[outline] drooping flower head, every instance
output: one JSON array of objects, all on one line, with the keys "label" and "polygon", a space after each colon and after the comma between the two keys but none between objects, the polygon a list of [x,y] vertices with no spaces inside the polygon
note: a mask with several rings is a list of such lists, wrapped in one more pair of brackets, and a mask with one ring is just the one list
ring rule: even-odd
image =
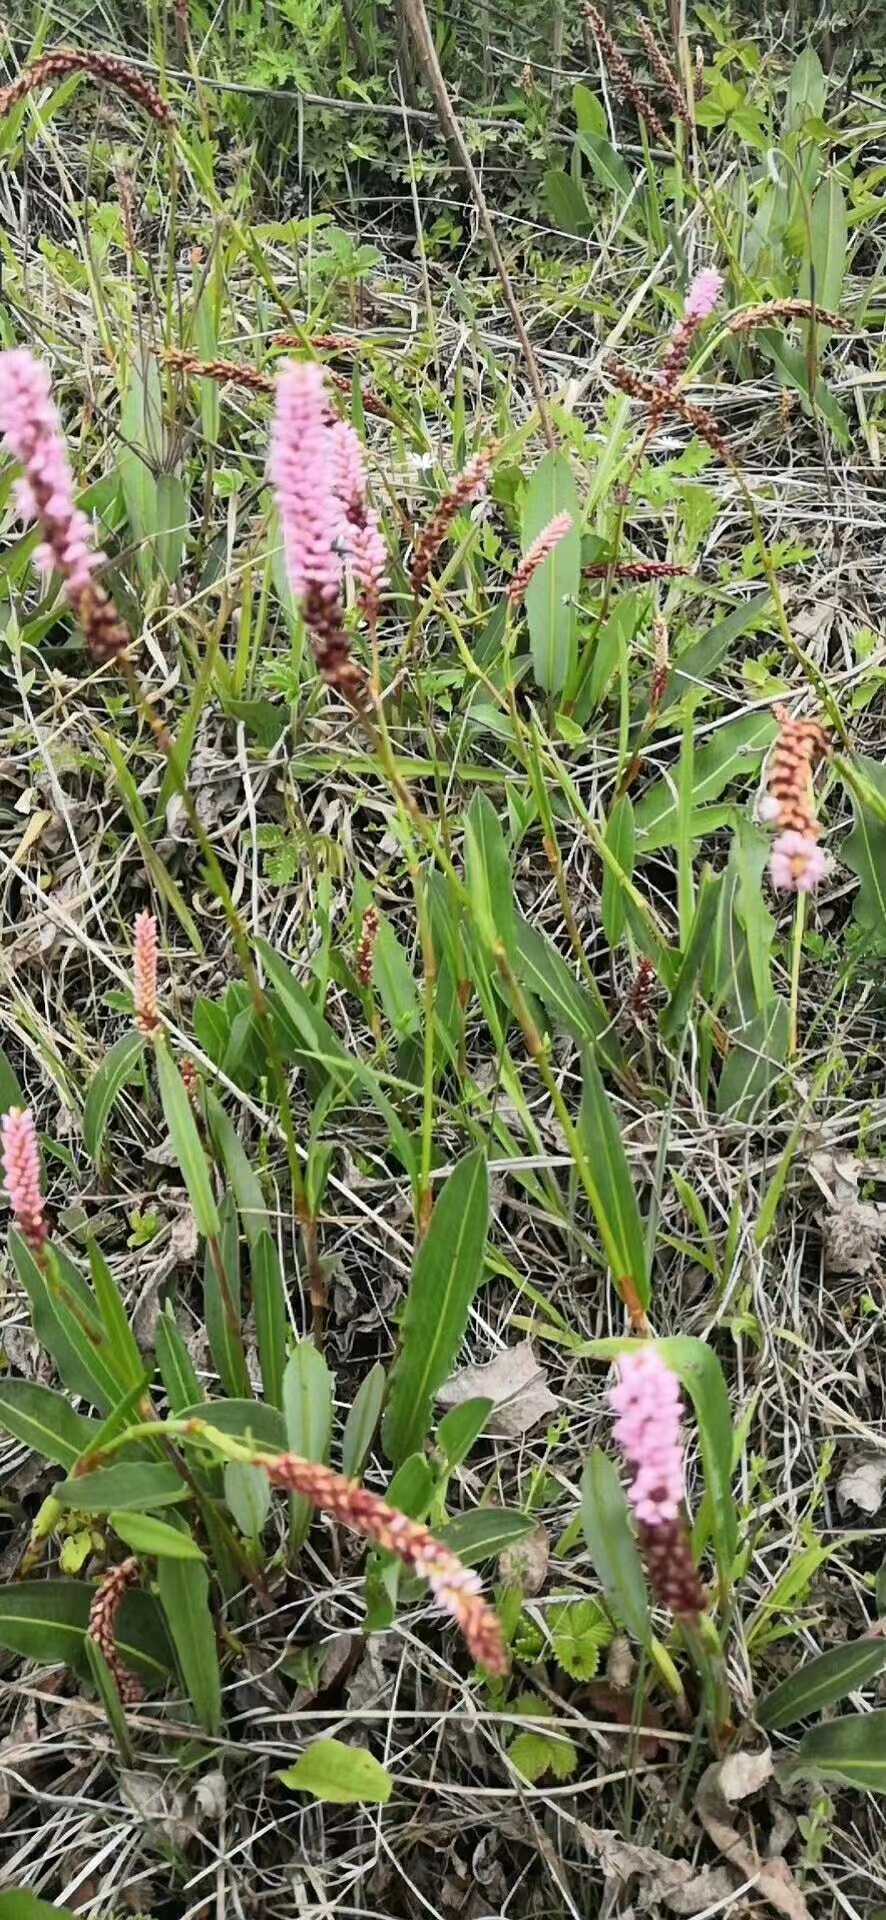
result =
[{"label": "drooping flower head", "polygon": [[158,958],[157,925],[154,916],[144,910],[136,917],[134,931],[133,964],[133,984],[136,1024],[140,1032],[147,1037],[153,1034],[158,1024],[157,984]]},{"label": "drooping flower head", "polygon": [[643,1345],[636,1354],[629,1354],[620,1361],[618,1383],[609,1393],[610,1404],[618,1416],[614,1430],[615,1437],[634,1474],[627,1494],[638,1519],[651,1528],[673,1520],[681,1513],[683,1498],[682,1400],[678,1380],[652,1347]]},{"label": "drooping flower head", "polygon": [[64,579],[67,595],[83,628],[92,657],[101,664],[126,651],[132,638],[108,593],[93,576],[106,556],[95,549],[89,519],[75,504],[73,479],[62,429],[51,393],[49,370],[25,348],[0,351],[0,434],[12,456],[21,462],[25,471],[17,495],[19,509],[25,521],[38,520],[45,536],[36,558],[47,572],[57,569]]},{"label": "drooping flower head", "polygon": [[48,1228],[45,1218],[42,1191],[40,1154],[34,1120],[30,1110],[11,1108],[3,1117],[0,1126],[2,1137],[2,1161],[5,1187],[17,1228],[37,1258],[41,1259],[48,1237]]},{"label": "drooping flower head", "polygon": [[92,575],[104,556],[94,550],[89,520],[75,505],[73,478],[58,414],[53,401],[48,369],[25,348],[0,352],[0,429],[9,451],[24,466],[25,478],[19,484],[17,499],[23,519],[40,519],[45,533],[45,543],[38,551],[38,562],[49,572],[55,567],[63,574],[72,599],[76,599],[90,583]]}]

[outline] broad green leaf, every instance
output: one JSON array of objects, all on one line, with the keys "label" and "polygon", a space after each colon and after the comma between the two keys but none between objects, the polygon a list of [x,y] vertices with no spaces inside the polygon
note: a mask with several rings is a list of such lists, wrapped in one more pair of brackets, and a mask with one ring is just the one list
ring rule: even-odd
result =
[{"label": "broad green leaf", "polygon": [[[777,731],[777,724],[771,714],[752,713],[717,729],[708,743],[696,753],[693,786],[693,805],[699,810],[719,796],[731,782],[746,779],[757,770]],[[635,818],[638,854],[643,855],[664,846],[676,844],[678,825],[678,807],[676,781],[672,778],[657,782],[642,795],[635,808]]]},{"label": "broad green leaf", "polygon": [[581,1499],[582,1524],[591,1559],[607,1600],[616,1618],[623,1621],[633,1638],[646,1649],[651,1643],[651,1625],[645,1576],[628,1511],[627,1501],[614,1463],[601,1449],[595,1449],[588,1458],[582,1478]]},{"label": "broad green leaf", "polygon": [[[633,806],[629,795],[625,793],[616,800],[606,825],[605,842],[627,878],[633,878],[635,841]],[[623,884],[619,876],[608,865],[604,867],[602,893],[602,919],[607,942],[612,949],[618,946],[622,938],[626,915],[626,897]]]},{"label": "broad green leaf", "polygon": [[499,1553],[535,1531],[538,1524],[537,1517],[528,1513],[489,1506],[459,1515],[437,1531],[437,1537],[468,1566],[475,1566]]},{"label": "broad green leaf", "polygon": [[[84,1640],[96,1587],[92,1583],[74,1580],[29,1580],[0,1587],[0,1647],[41,1663],[66,1664],[85,1674],[87,1670]],[[172,1653],[157,1604],[150,1594],[136,1591],[126,1594],[119,1617],[117,1643],[123,1661],[156,1684],[165,1680],[172,1667]]]},{"label": "broad green leaf", "polygon": [[114,1510],[109,1513],[109,1523],[122,1541],[138,1554],[177,1559],[202,1561],[204,1556],[189,1529],[174,1527],[146,1513]]},{"label": "broad green leaf", "polygon": [[494,1404],[493,1400],[483,1397],[476,1397],[450,1409],[439,1422],[435,1438],[436,1449],[442,1454],[447,1473],[451,1474],[462,1463],[485,1428]]},{"label": "broad green leaf", "polygon": [[275,1407],[282,1406],[282,1389],[287,1331],[289,1323],[282,1272],[277,1246],[270,1233],[263,1233],[250,1248],[251,1283],[258,1349],[265,1397]]},{"label": "broad green leaf", "polygon": [[364,1804],[385,1805],[390,1799],[394,1783],[390,1774],[369,1752],[357,1747],[351,1747],[336,1739],[323,1739],[313,1743],[301,1754],[293,1767],[278,1773],[277,1777],[283,1785],[295,1791],[308,1793],[321,1802],[348,1805]]},{"label": "broad green leaf", "polygon": [[41,1900],[25,1889],[11,1889],[0,1894],[0,1920],[58,1920],[59,1913],[71,1917],[71,1909],[60,1909],[57,1905]]},{"label": "broad green leaf", "polygon": [[886,1710],[845,1716],[816,1727],[807,1732],[786,1764],[785,1771],[791,1780],[802,1778],[841,1782],[857,1789],[880,1793],[886,1792]]},{"label": "broad green leaf", "polygon": [[26,1108],[27,1103],[17,1077],[4,1049],[0,1046],[0,1115],[4,1114],[12,1107]]},{"label": "broad green leaf", "polygon": [[127,1727],[121,1699],[116,1679],[98,1642],[87,1634],[84,1641],[84,1647],[91,1676],[102,1703],[124,1767],[134,1767],[135,1758]]},{"label": "broad green leaf", "polygon": [[143,365],[131,367],[121,407],[120,444],[116,462],[130,527],[137,549],[139,569],[145,583],[150,584],[153,571],[153,541],[158,531],[157,483],[153,473],[162,453],[162,395],[159,371],[156,360],[147,353]]},{"label": "broad green leaf", "polygon": [[789,1011],[786,1001],[775,996],[764,1010],[731,1037],[732,1044],[722,1067],[717,1093],[717,1112],[739,1121],[760,1120],[770,1089],[781,1079],[787,1054],[789,1033]]},{"label": "broad green leaf", "polygon": [[735,906],[743,929],[757,1010],[761,1013],[773,998],[770,955],[775,933],[774,919],[766,904],[763,876],[771,853],[771,837],[763,832],[745,814],[739,814],[732,856],[738,878]]},{"label": "broad green leaf", "polygon": [[373,960],[373,980],[378,989],[386,1017],[398,1038],[403,1039],[416,1032],[421,1023],[422,1014],[421,1003],[415,979],[405,952],[386,916],[380,916]]},{"label": "broad green leaf", "polygon": [[823,115],[827,94],[827,83],[821,62],[814,47],[810,42],[796,59],[789,78],[787,94],[785,123],[787,131],[800,127],[810,118],[819,118]]},{"label": "broad green leaf", "polygon": [[728,654],[733,641],[757,626],[771,608],[771,593],[768,586],[764,591],[751,595],[677,656],[661,705],[662,712],[689,691],[696,697],[709,686],[713,674]]},{"label": "broad green leaf", "polygon": [[512,963],[516,955],[514,900],[514,879],[500,820],[488,797],[477,789],[465,816],[465,869],[473,919],[482,939],[489,949],[501,943]]},{"label": "broad green leaf", "polygon": [[762,1700],[755,1713],[756,1722],[768,1730],[781,1729],[832,1705],[877,1677],[886,1665],[886,1637],[865,1637],[850,1644],[836,1647],[801,1665]]},{"label": "broad green leaf", "polygon": [[811,413],[815,410],[825,418],[840,446],[847,447],[851,440],[850,427],[845,413],[825,381],[820,376],[816,379],[814,389],[810,386],[809,365],[806,353],[789,343],[781,333],[771,328],[761,328],[756,336],[756,343],[773,361],[787,384],[801,395],[804,412]]},{"label": "broad green leaf", "polygon": [[221,1685],[215,1628],[209,1605],[209,1580],[205,1564],[163,1558],[158,1561],[157,1583],[161,1603],[187,1692],[200,1725],[210,1734],[218,1733],[221,1717]]},{"label": "broad green leaf", "polygon": [[690,1008],[696,983],[708,951],[711,932],[719,898],[719,882],[706,869],[699,891],[690,935],[679,969],[673,992],[660,1020],[660,1030],[664,1039],[670,1041],[682,1033]]},{"label": "broad green leaf", "polygon": [[227,1462],[224,1468],[224,1489],[226,1503],[237,1527],[247,1539],[258,1540],[266,1522],[271,1502],[271,1487],[267,1474],[261,1469],[239,1462]]},{"label": "broad green leaf", "polygon": [[578,83],[573,87],[572,96],[573,106],[579,131],[586,135],[595,136],[606,135],[608,124],[605,109],[601,100],[584,83]]},{"label": "broad green leaf", "polygon": [[574,673],[576,651],[575,628],[575,605],[580,587],[581,541],[581,508],[570,464],[564,453],[548,452],[529,481],[524,500],[522,531],[523,553],[556,515],[570,513],[574,525],[537,571],[525,595],[534,675],[538,685],[548,693],[559,694]]},{"label": "broad green leaf", "polygon": [[16,1272],[29,1298],[35,1334],[52,1357],[65,1386],[106,1414],[116,1403],[129,1382],[121,1382],[109,1356],[107,1338],[95,1310],[95,1302],[81,1274],[58,1245],[54,1243],[51,1264],[46,1274],[38,1267],[26,1243],[16,1231],[10,1229],[9,1244]]},{"label": "broad green leaf", "polygon": [[[886,822],[852,792],[855,821],[853,829],[840,846],[840,859],[859,879],[859,887],[854,904],[854,918],[865,939],[865,944],[877,952],[886,951]],[[886,766],[870,756],[858,755],[853,759],[863,777],[886,802]]]},{"label": "broad green leaf", "polygon": [[650,1296],[649,1265],[644,1232],[635,1191],[617,1120],[590,1047],[583,1050],[583,1094],[578,1123],[581,1144],[592,1173],[597,1195],[594,1208],[607,1256],[613,1265],[613,1278],[619,1289],[624,1280],[630,1280],[642,1305],[648,1307]]},{"label": "broad green leaf", "polygon": [[434,1393],[450,1373],[466,1329],[471,1303],[481,1280],[489,1214],[488,1178],[483,1150],[478,1148],[461,1159],[439,1193],[425,1238],[418,1249],[402,1321],[400,1351],[392,1370],[389,1401],[383,1425],[383,1442],[389,1458],[397,1465],[423,1446],[430,1424]]},{"label": "broad green leaf", "polygon": [[543,185],[545,204],[553,226],[561,232],[579,236],[587,233],[593,225],[591,212],[585,195],[580,185],[563,168],[550,168],[545,171]]},{"label": "broad green leaf", "polygon": [[[366,1611],[365,1632],[380,1631],[390,1625],[394,1617],[398,1588],[403,1568],[400,1559],[390,1551],[378,1550],[372,1553],[367,1562],[365,1581]],[[384,1496],[389,1506],[416,1520],[425,1520],[434,1495],[435,1479],[424,1453],[413,1453],[397,1470]],[[415,1581],[417,1591],[422,1583]]]},{"label": "broad green leaf", "polygon": [[[304,1339],[296,1344],[286,1364],[282,1388],[288,1450],[306,1459],[320,1463],[328,1463],[332,1428],[334,1381],[326,1362],[310,1340]],[[293,1552],[301,1546],[309,1530],[313,1510],[310,1502],[302,1496],[293,1496],[290,1503],[290,1541]]]},{"label": "broad green leaf", "polygon": [[91,1240],[87,1244],[94,1292],[107,1341],[109,1357],[123,1392],[134,1386],[142,1379],[144,1372],[144,1361],[133,1332],[118,1288],[107,1262],[95,1242]]},{"label": "broad green leaf", "polygon": [[379,1421],[384,1401],[387,1381],[386,1371],[381,1362],[377,1362],[361,1383],[347,1416],[342,1439],[342,1471],[347,1478],[359,1478],[365,1465]]},{"label": "broad green leaf", "polygon": [[[833,311],[839,311],[846,268],[847,252],[847,229],[845,196],[836,174],[831,172],[819,185],[812,200],[810,216],[810,250],[805,253],[800,278],[800,298],[814,300],[817,305]],[[817,328],[819,347],[823,346],[831,334],[826,327]]]},{"label": "broad green leaf", "polygon": [[[206,1108],[210,1131],[215,1149],[222,1159],[250,1248],[254,1248],[261,1236],[270,1232],[270,1221],[260,1183],[230,1118],[215,1096],[209,1091],[206,1096]],[[226,1045],[228,1029],[225,1025],[224,1040]]]},{"label": "broad green leaf", "polygon": [[627,198],[633,191],[634,181],[629,169],[623,159],[604,134],[578,132],[577,139],[581,150],[587,159],[597,180],[606,190],[614,192],[619,198]]},{"label": "broad green leaf", "polygon": [[277,1406],[254,1400],[218,1400],[196,1402],[181,1411],[180,1418],[198,1420],[216,1428],[224,1434],[247,1442],[251,1439],[261,1450],[282,1453],[287,1449],[286,1428],[282,1412]]},{"label": "broad green leaf", "polygon": [[156,499],[157,531],[155,549],[158,565],[165,584],[172,585],[176,583],[180,571],[188,525],[188,509],[185,489],[180,475],[163,471],[156,481]]},{"label": "broad green leaf", "polygon": [[625,1059],[611,1017],[596,984],[591,981],[577,981],[571,969],[548,937],[517,914],[517,973],[523,987],[536,996],[551,1019],[578,1041],[593,1042],[602,1060],[616,1073],[625,1070]]},{"label": "broad green leaf", "polygon": [[218,1235],[220,1224],[205,1154],[199,1135],[188,1095],[177,1066],[164,1042],[159,1040],[155,1047],[155,1057],[162,1105],[174,1152],[188,1192],[198,1229],[203,1235]]},{"label": "broad green leaf", "polygon": [[151,1509],[178,1503],[189,1498],[189,1489],[174,1466],[160,1462],[128,1461],[114,1464],[58,1483],[53,1492],[64,1506],[91,1513]]},{"label": "broad green leaf", "polygon": [[155,1351],[157,1363],[169,1402],[171,1412],[177,1415],[199,1397],[199,1383],[183,1337],[176,1323],[172,1302],[167,1300],[165,1308],[158,1317],[155,1330]]},{"label": "broad green leaf", "polygon": [[263,939],[256,944],[275,994],[275,1003],[296,1055],[301,1054],[324,1068],[344,1096],[352,1097],[355,1086],[362,1086],[388,1124],[392,1144],[413,1183],[417,1173],[416,1149],[394,1107],[383,1090],[376,1074],[355,1057],[349,1055],[323,1015],[319,1012],[285,963]]},{"label": "broad green leaf", "polygon": [[204,1314],[211,1355],[224,1390],[233,1398],[250,1398],[251,1388],[241,1332],[241,1286],[239,1238],[236,1197],[229,1189],[224,1195],[220,1208],[221,1231],[217,1241],[207,1243],[204,1258]]},{"label": "broad green leaf", "polygon": [[0,1428],[43,1457],[70,1470],[87,1447],[93,1444],[101,1429],[101,1423],[76,1413],[63,1395],[39,1384],[24,1379],[0,1377]]}]

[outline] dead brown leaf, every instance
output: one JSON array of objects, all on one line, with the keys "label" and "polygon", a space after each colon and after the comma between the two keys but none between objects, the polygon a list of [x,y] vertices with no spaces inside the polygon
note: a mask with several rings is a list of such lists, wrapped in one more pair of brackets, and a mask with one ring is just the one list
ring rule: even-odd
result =
[{"label": "dead brown leaf", "polygon": [[708,1835],[724,1858],[745,1880],[752,1882],[756,1892],[788,1920],[810,1920],[809,1909],[784,1860],[778,1858],[761,1860],[753,1847],[744,1840],[733,1823],[732,1807],[758,1790],[771,1779],[773,1768],[771,1750],[764,1748],[755,1752],[739,1752],[707,1768],[699,1783],[696,1796],[696,1809]]},{"label": "dead brown leaf", "polygon": [[524,1341],[516,1346],[504,1349],[488,1365],[463,1367],[439,1389],[437,1400],[446,1407],[457,1407],[470,1400],[483,1397],[493,1401],[493,1408],[485,1429],[489,1434],[507,1438],[516,1438],[557,1411],[559,1402],[548,1387],[544,1368],[537,1358],[529,1341]]}]

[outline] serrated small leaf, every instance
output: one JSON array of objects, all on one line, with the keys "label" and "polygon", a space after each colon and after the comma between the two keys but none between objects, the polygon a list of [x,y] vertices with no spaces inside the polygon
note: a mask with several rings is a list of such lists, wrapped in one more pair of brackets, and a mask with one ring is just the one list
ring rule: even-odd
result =
[{"label": "serrated small leaf", "polygon": [[205,1235],[218,1235],[220,1224],[205,1155],[187,1092],[178,1069],[165,1043],[159,1040],[155,1047],[155,1057],[162,1105],[174,1152],[186,1186],[199,1231]]},{"label": "serrated small leaf", "polygon": [[345,1805],[369,1804],[385,1805],[390,1799],[394,1783],[390,1774],[369,1752],[334,1739],[317,1740],[301,1754],[293,1767],[280,1772],[277,1776],[283,1785],[295,1791],[308,1793],[321,1802]]},{"label": "serrated small leaf", "polygon": [[86,1149],[95,1163],[100,1164],[104,1136],[108,1120],[122,1089],[132,1078],[145,1046],[144,1037],[134,1028],[121,1035],[108,1052],[92,1079],[86,1097],[83,1114],[83,1136]]}]

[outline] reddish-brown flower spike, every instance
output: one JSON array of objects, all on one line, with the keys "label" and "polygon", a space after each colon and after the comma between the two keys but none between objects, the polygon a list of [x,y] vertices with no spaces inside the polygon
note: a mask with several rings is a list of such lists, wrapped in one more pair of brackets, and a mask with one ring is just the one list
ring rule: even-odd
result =
[{"label": "reddish-brown flower spike", "polygon": [[628,61],[617,45],[603,17],[589,0],[585,0],[583,12],[596,39],[613,82],[631,104],[640,118],[644,120],[654,138],[664,145],[669,144],[663,127],[653,106],[639,85]]},{"label": "reddish-brown flower spike", "polygon": [[77,72],[84,72],[100,83],[110,85],[127,95],[160,125],[169,131],[176,124],[171,110],[151,84],[143,75],[113,56],[101,53],[62,49],[44,56],[27,69],[9,86],[0,90],[0,118],[6,114],[31,92]]},{"label": "reddish-brown flower spike", "polygon": [[472,1656],[493,1674],[504,1675],[510,1667],[499,1618],[483,1598],[479,1578],[424,1526],[388,1505],[383,1499],[327,1467],[291,1454],[263,1463],[271,1483],[302,1495],[314,1505],[401,1559],[411,1570],[427,1581],[439,1606],[451,1616],[463,1634]]},{"label": "reddish-brown flower spike", "polygon": [[140,1032],[146,1037],[153,1035],[158,1025],[157,980],[158,960],[157,924],[154,916],[145,910],[136,917],[134,932],[133,983],[136,1023]]},{"label": "reddish-brown flower spike", "polygon": [[139,1582],[139,1567],[137,1559],[133,1555],[106,1574],[97,1588],[90,1608],[88,1634],[100,1650],[115,1680],[123,1705],[137,1704],[144,1696],[142,1681],[122,1664],[116,1645],[118,1616],[127,1590]]},{"label": "reddish-brown flower spike", "polygon": [[516,608],[522,601],[536,573],[548,557],[572,529],[574,524],[571,514],[564,512],[554,517],[540,532],[531,544],[516,570],[508,587],[507,598],[512,608]]},{"label": "reddish-brown flower spike", "polygon": [[35,1124],[30,1111],[11,1107],[3,1117],[0,1126],[2,1137],[2,1163],[6,1190],[16,1226],[38,1261],[42,1261],[49,1234],[45,1218],[41,1182],[41,1164]]},{"label": "reddish-brown flower spike", "polygon": [[378,910],[371,904],[364,914],[359,942],[355,956],[355,972],[360,985],[367,988],[371,985],[375,950],[380,924]]},{"label": "reddish-brown flower spike", "polygon": [[491,443],[475,456],[456,479],[449,491],[440,502],[430,520],[418,535],[414,545],[411,573],[411,583],[416,596],[422,591],[437,555],[457,514],[480,497],[486,491],[498,443]]}]

